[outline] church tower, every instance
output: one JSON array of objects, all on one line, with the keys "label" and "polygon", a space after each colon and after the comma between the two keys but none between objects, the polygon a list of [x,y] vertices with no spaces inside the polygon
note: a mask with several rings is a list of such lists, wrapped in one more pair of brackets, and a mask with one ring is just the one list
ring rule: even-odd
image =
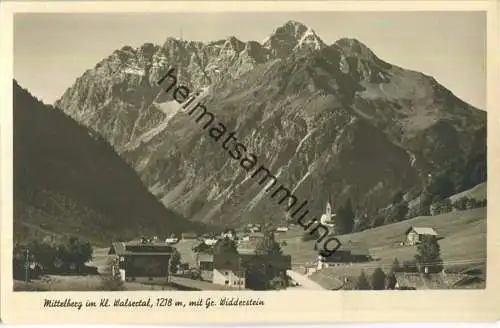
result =
[{"label": "church tower", "polygon": [[325,213],[328,218],[331,218],[332,211],[331,202],[332,201],[328,200],[326,206],[326,211]]},{"label": "church tower", "polygon": [[322,225],[333,227],[335,223],[334,220],[335,214],[331,212],[333,212],[332,202],[330,198],[329,198],[326,204],[326,206],[325,213],[321,216],[320,220]]}]

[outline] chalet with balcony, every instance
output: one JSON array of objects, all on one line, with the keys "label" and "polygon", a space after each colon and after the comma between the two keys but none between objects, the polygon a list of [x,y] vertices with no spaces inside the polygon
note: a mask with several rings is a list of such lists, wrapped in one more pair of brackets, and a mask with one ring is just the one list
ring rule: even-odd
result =
[{"label": "chalet with balcony", "polygon": [[169,272],[169,263],[175,248],[165,243],[151,243],[144,240],[138,242],[113,242],[107,254],[115,256],[118,261],[118,268],[122,280],[134,280],[140,277],[146,277],[150,279],[161,277],[168,278]]}]

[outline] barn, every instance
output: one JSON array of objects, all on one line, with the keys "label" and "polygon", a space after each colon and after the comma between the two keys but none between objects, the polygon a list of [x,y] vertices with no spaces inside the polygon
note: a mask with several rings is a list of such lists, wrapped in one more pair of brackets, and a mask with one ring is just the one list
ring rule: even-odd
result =
[{"label": "barn", "polygon": [[133,280],[138,277],[146,277],[150,278],[157,277],[163,277],[167,278],[169,273],[169,262],[175,249],[168,244],[162,243],[132,242],[127,243],[121,242],[113,242],[107,254],[116,256],[118,260],[118,265],[122,280],[128,280],[129,278]]},{"label": "barn", "polygon": [[422,236],[430,235],[431,236],[439,237],[439,235],[433,228],[429,227],[414,227],[412,226],[406,230],[404,234],[405,236],[405,241],[404,243],[408,245],[415,245],[421,242],[422,238]]}]

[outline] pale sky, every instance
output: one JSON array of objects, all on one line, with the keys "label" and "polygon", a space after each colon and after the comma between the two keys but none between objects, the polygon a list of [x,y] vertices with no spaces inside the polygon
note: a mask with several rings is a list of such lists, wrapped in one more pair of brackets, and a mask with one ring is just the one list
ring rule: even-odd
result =
[{"label": "pale sky", "polygon": [[486,97],[486,14],[482,12],[316,12],[248,13],[162,13],[106,14],[84,13],[16,14],[14,21],[14,76],[22,86],[46,103],[52,103],[88,69],[93,68],[97,62],[125,45],[136,47],[148,42],[162,44],[168,36],[178,37],[182,28],[184,39],[204,41],[218,40],[233,35],[243,41],[255,40],[259,42],[288,20],[297,20],[314,29],[320,38],[330,44],[343,37],[355,38],[364,43],[381,59],[404,68],[420,71],[434,77],[461,99],[481,109],[485,109]]}]

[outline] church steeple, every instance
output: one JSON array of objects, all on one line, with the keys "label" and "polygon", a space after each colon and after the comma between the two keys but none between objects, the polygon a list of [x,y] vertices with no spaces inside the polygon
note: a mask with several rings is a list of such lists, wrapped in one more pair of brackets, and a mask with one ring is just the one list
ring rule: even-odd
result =
[{"label": "church steeple", "polygon": [[330,197],[329,195],[326,206],[326,211],[325,213],[330,219],[333,215],[334,217],[333,208],[333,203],[331,199],[331,195]]},{"label": "church steeple", "polygon": [[325,213],[328,218],[332,217],[331,216],[332,211],[331,202],[332,201],[328,200],[326,206],[326,211]]},{"label": "church steeple", "polygon": [[321,217],[320,220],[323,225],[332,226],[334,226],[334,220],[335,214],[333,208],[333,204],[331,200],[331,197],[328,197],[328,199],[326,203],[326,207],[325,212]]}]

